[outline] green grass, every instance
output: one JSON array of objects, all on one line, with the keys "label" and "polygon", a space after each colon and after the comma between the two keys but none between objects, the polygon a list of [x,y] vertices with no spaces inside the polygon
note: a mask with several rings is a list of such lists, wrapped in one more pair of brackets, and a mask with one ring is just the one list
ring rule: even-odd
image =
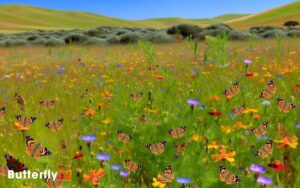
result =
[{"label": "green grass", "polygon": [[[5,167],[6,161],[2,156],[10,154],[21,161],[32,171],[41,171],[48,169],[55,171],[61,166],[71,169],[73,173],[73,181],[63,183],[63,187],[92,187],[90,182],[82,182],[83,175],[94,169],[104,168],[106,173],[100,180],[99,187],[151,187],[152,179],[162,172],[166,166],[171,165],[176,178],[169,184],[173,187],[179,187],[176,177],[190,177],[191,181],[187,188],[197,184],[200,188],[230,187],[220,182],[218,166],[223,165],[242,179],[239,187],[246,187],[260,188],[250,170],[248,177],[239,167],[247,168],[253,163],[266,166],[273,159],[281,160],[288,169],[278,172],[269,167],[264,175],[273,178],[273,185],[284,187],[300,187],[299,167],[299,145],[296,150],[288,147],[280,150],[275,142],[273,146],[274,152],[267,158],[254,157],[254,154],[267,140],[257,138],[245,130],[259,126],[262,122],[269,121],[267,136],[276,140],[280,139],[277,130],[277,124],[282,123],[293,135],[300,136],[300,131],[294,126],[300,123],[299,114],[299,107],[288,113],[279,112],[277,105],[276,96],[300,106],[300,89],[295,85],[300,82],[299,52],[300,46],[296,39],[283,41],[280,45],[283,62],[276,63],[276,41],[252,41],[251,46],[246,42],[232,42],[220,47],[211,45],[209,50],[227,51],[226,58],[228,66],[220,66],[214,59],[224,59],[223,57],[209,56],[210,62],[203,62],[205,46],[201,43],[198,48],[196,59],[189,43],[164,44],[154,45],[151,53],[152,45],[146,43],[142,49],[137,45],[99,47],[87,46],[89,47],[72,46],[55,48],[33,47],[2,48],[0,52],[0,70],[1,74],[0,97],[0,106],[6,106],[4,117],[0,119],[0,165]],[[52,151],[52,155],[35,159],[26,153],[23,134],[29,135]],[[217,154],[218,150],[210,149],[206,151],[206,144],[213,141],[227,146],[227,150],[236,152],[234,164],[224,161],[215,162],[210,155]],[[110,164],[122,164],[122,170],[126,170],[123,164],[126,158],[143,165],[140,170],[126,178],[120,177],[119,173],[110,169]],[[14,188],[23,186],[46,187],[42,180],[9,180],[4,176],[0,176],[0,187]],[[24,116],[33,116],[37,118],[29,130],[24,133],[14,129],[15,117],[18,113]],[[273,79],[277,88],[276,94],[269,101],[271,105],[262,105],[263,99],[257,97],[266,86],[269,79]],[[229,102],[222,93],[236,81],[240,81],[240,91]],[[159,155],[152,154],[144,145],[157,143],[166,140],[165,151]],[[44,124],[64,117],[62,129],[57,132],[51,132]],[[231,117],[232,109],[242,104],[246,104],[246,109],[255,109],[258,111]],[[174,140],[168,133],[170,129],[178,128],[183,125],[187,126],[184,136]],[[132,136],[132,140],[125,144],[118,142],[117,129]],[[16,91],[25,99],[25,111],[21,111],[13,97]],[[90,148],[80,137],[86,134],[95,134],[97,139]],[[55,106],[50,109],[43,109],[38,101],[55,99]],[[98,153],[109,153],[112,159],[102,164],[95,158]],[[175,145],[188,142],[187,148],[176,157]],[[193,111],[187,103],[187,99],[197,99],[200,103]],[[78,160],[73,160],[75,153],[80,150],[81,145],[84,157]],[[157,72],[148,71],[154,60],[160,66]],[[81,115],[87,107],[97,112],[92,116]],[[144,92],[140,100],[133,100],[129,95],[140,92]],[[222,113],[219,117],[208,115],[214,108]],[[246,69],[243,61],[249,57],[254,62]],[[248,129],[236,128],[237,122],[242,122]],[[145,112],[147,123],[137,121]],[[67,144],[66,152],[60,147],[62,139]],[[80,57],[86,65],[81,66],[75,62]],[[257,76],[245,77],[245,71],[250,72]],[[80,97],[87,88],[89,89],[88,96]],[[230,127],[231,133],[225,132],[222,126]],[[148,94],[150,90],[153,95],[149,104]],[[112,95],[107,98],[102,95],[107,91]],[[195,135],[199,135],[199,140],[192,140]],[[65,68],[58,73],[60,65]],[[112,123],[105,124],[108,120]],[[18,75],[24,77],[18,79]],[[101,103],[101,109],[97,108]]]},{"label": "green grass", "polygon": [[236,20],[232,20],[227,23],[232,26],[238,28],[248,28],[254,26],[262,26],[267,25],[278,26],[282,26],[285,21],[293,20],[300,21],[300,2],[298,1],[297,1],[292,3],[276,8],[260,13],[244,17]]},{"label": "green grass", "polygon": [[241,17],[246,15],[233,14],[215,18],[202,20],[203,19],[195,20],[191,19],[173,18],[152,19],[146,20],[129,20],[119,19],[91,13],[86,12],[70,11],[60,11],[22,5],[2,5],[0,8],[0,32],[19,32],[40,29],[48,30],[61,29],[88,29],[103,26],[138,27],[146,27],[165,28],[171,25],[182,23],[188,23],[195,24],[203,26],[218,22],[228,21],[228,20]]}]

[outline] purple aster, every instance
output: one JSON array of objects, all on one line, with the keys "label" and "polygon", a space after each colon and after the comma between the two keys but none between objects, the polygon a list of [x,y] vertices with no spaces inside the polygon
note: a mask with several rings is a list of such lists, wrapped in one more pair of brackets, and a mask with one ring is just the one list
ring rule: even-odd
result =
[{"label": "purple aster", "polygon": [[111,164],[110,166],[112,170],[117,171],[119,171],[120,170],[122,166],[119,164]]},{"label": "purple aster", "polygon": [[199,101],[195,99],[188,99],[187,103],[189,104],[192,110],[199,104]]},{"label": "purple aster", "polygon": [[107,161],[111,158],[110,154],[99,154],[95,157],[100,161],[103,161],[101,162]]},{"label": "purple aster", "polygon": [[177,183],[182,184],[189,184],[191,180],[190,179],[189,177],[179,177],[176,179]]},{"label": "purple aster", "polygon": [[92,141],[96,140],[96,136],[94,135],[83,135],[82,138],[82,140],[87,142],[88,147],[90,147],[92,145]]},{"label": "purple aster", "polygon": [[58,70],[62,71],[66,69],[65,68],[64,66],[58,66]]},{"label": "purple aster", "polygon": [[268,185],[272,183],[272,178],[263,176],[259,176],[257,179],[257,182],[261,184],[262,185]]},{"label": "purple aster", "polygon": [[298,124],[296,124],[296,128],[300,128],[300,123]]},{"label": "purple aster", "polygon": [[129,172],[121,170],[120,172],[120,176],[125,177],[129,176]]},{"label": "purple aster", "polygon": [[266,167],[261,165],[256,164],[252,164],[250,167],[250,170],[254,172],[255,173],[266,173]]},{"label": "purple aster", "polygon": [[246,65],[250,65],[252,62],[253,61],[249,59],[245,59],[244,62]]},{"label": "purple aster", "polygon": [[39,81],[37,81],[36,84],[39,85],[42,83]]},{"label": "purple aster", "polygon": [[122,64],[118,64],[115,66],[120,67],[122,66]]},{"label": "purple aster", "polygon": [[57,71],[56,74],[59,75],[63,74],[63,72],[61,71]]}]

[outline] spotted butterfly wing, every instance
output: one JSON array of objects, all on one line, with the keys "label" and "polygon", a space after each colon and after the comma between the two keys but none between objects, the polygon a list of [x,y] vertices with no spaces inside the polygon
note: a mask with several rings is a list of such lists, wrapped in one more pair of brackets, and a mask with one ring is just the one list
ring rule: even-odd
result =
[{"label": "spotted butterfly wing", "polygon": [[138,93],[135,93],[130,95],[130,97],[134,100],[138,100],[142,98],[143,94],[142,92]]},{"label": "spotted butterfly wing", "polygon": [[165,148],[166,142],[167,141],[163,141],[157,144],[147,144],[146,147],[155,155],[163,153]]},{"label": "spotted butterfly wing", "polygon": [[171,138],[179,138],[183,137],[186,130],[186,126],[182,126],[182,127],[175,129],[173,129],[169,130],[169,134],[173,137]]},{"label": "spotted butterfly wing", "polygon": [[260,157],[262,158],[266,158],[273,153],[273,142],[274,141],[270,140],[268,141],[267,141],[265,145],[260,148],[260,149],[256,151],[255,155]]},{"label": "spotted butterfly wing", "polygon": [[234,96],[238,94],[239,90],[239,82],[234,82],[236,83],[233,83],[232,87],[229,88],[224,91],[223,93],[226,95],[227,99],[230,99]]},{"label": "spotted butterfly wing", "polygon": [[23,117],[20,115],[16,115],[18,116],[15,116],[17,120],[17,123],[15,124],[15,128],[19,130],[28,130],[33,123],[36,119],[35,117]]},{"label": "spotted butterfly wing", "polygon": [[39,158],[43,156],[46,156],[51,154],[51,151],[47,149],[47,148],[41,145],[41,144],[36,142],[33,138],[29,136],[25,136],[26,146],[26,150],[27,154],[28,154],[34,158]]},{"label": "spotted butterfly wing", "polygon": [[286,113],[287,113],[296,108],[296,105],[293,104],[283,100],[284,99],[278,98],[277,97],[277,102],[279,111]]},{"label": "spotted butterfly wing", "polygon": [[160,173],[157,179],[158,182],[165,184],[173,181],[175,176],[174,175],[173,171],[171,166],[167,166],[164,171],[164,173]]},{"label": "spotted butterfly wing", "polygon": [[268,123],[269,122],[264,122],[263,124],[258,127],[250,129],[251,132],[257,137],[265,135],[267,133]]},{"label": "spotted butterfly wing", "polygon": [[62,181],[60,180],[56,180],[54,181],[53,179],[46,177],[45,180],[44,180],[47,185],[48,188],[61,188]]},{"label": "spotted butterfly wing", "polygon": [[15,172],[22,172],[20,171],[28,170],[27,167],[22,163],[18,161],[20,160],[15,159],[15,158],[8,154],[5,155],[6,163],[6,167],[7,165],[8,170],[13,170]]},{"label": "spotted butterfly wing", "polygon": [[228,169],[223,166],[220,166],[219,169],[219,173],[220,181],[223,182],[224,182],[229,185],[239,183],[241,182],[240,178],[236,175],[227,170]]},{"label": "spotted butterfly wing", "polygon": [[14,99],[20,107],[20,108],[23,112],[25,109],[25,102],[23,98],[19,93],[15,93],[14,95]]},{"label": "spotted butterfly wing", "polygon": [[239,115],[243,114],[243,113],[245,109],[245,105],[240,105],[242,106],[239,106],[233,109],[234,114]]},{"label": "spotted butterfly wing", "polygon": [[118,140],[123,143],[126,143],[132,139],[132,136],[129,135],[124,133],[121,131],[117,131],[118,135]]},{"label": "spotted butterfly wing", "polygon": [[55,103],[55,101],[53,100],[44,100],[46,101],[41,101],[39,102],[42,107],[46,109],[50,109]]},{"label": "spotted butterfly wing", "polygon": [[273,97],[273,96],[276,92],[276,88],[274,83],[273,80],[270,80],[268,83],[267,87],[265,88],[259,96],[261,98],[269,99]]},{"label": "spotted butterfly wing", "polygon": [[64,121],[65,120],[61,118],[61,119],[58,120],[53,122],[49,122],[45,124],[46,127],[52,131],[55,132],[59,131],[62,127],[62,125]]},{"label": "spotted butterfly wing", "polygon": [[134,173],[138,171],[137,170],[141,168],[141,165],[135,162],[133,162],[130,160],[125,160],[125,168],[129,171]]},{"label": "spotted butterfly wing", "polygon": [[2,118],[5,112],[6,107],[5,109],[5,107],[1,107],[0,110],[0,118]]},{"label": "spotted butterfly wing", "polygon": [[179,153],[184,151],[188,146],[188,142],[185,142],[181,144],[176,144],[175,146],[178,153],[179,151]]}]

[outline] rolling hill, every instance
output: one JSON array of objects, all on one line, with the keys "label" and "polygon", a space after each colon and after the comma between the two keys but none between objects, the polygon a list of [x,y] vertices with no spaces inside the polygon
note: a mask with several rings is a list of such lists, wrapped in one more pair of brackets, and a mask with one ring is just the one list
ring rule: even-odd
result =
[{"label": "rolling hill", "polygon": [[272,9],[256,14],[250,15],[243,17],[227,21],[226,22],[226,23],[235,28],[239,28],[244,29],[255,26],[261,26],[265,25],[276,26],[282,26],[285,21],[291,20],[295,20],[300,22],[300,1],[298,1],[283,6]]},{"label": "rolling hill", "polygon": [[194,19],[172,18],[165,18],[142,20],[127,20],[103,16],[104,15],[95,14],[86,12],[72,11],[60,11],[30,6],[20,5],[15,4],[13,5],[4,5],[0,6],[0,32],[7,33],[28,31],[32,30],[41,29],[47,30],[66,29],[86,29],[93,28],[101,26],[112,26],[135,27],[148,27],[163,28],[179,23],[187,23],[196,24],[201,26],[205,26],[214,23],[229,21],[229,20],[234,19],[240,18],[247,15],[239,14],[233,14],[225,15],[209,19]]}]

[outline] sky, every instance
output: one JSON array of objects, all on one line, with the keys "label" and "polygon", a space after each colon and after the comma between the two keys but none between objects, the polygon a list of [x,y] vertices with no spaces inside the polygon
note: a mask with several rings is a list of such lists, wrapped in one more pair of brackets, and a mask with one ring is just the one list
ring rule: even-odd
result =
[{"label": "sky", "polygon": [[194,18],[208,18],[230,13],[256,13],[295,1],[296,0],[0,0],[0,4],[24,4],[59,10],[74,10],[91,12],[107,16],[120,18],[134,20],[153,18],[171,17]]}]

